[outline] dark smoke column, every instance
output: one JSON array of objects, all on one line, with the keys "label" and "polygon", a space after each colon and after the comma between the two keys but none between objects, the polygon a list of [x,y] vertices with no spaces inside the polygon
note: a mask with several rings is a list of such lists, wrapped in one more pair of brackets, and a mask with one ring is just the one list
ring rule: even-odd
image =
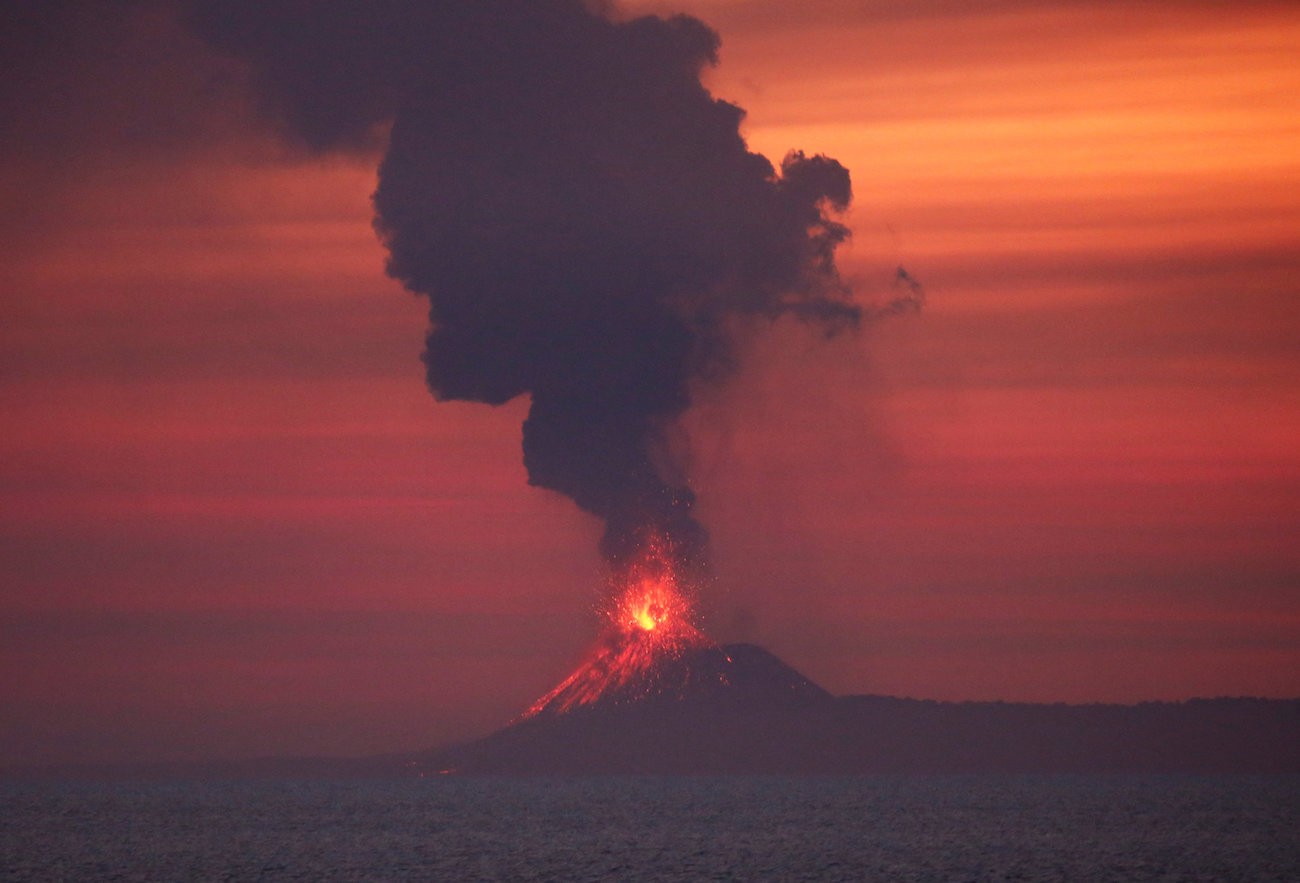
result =
[{"label": "dark smoke column", "polygon": [[654,534],[668,538],[682,565],[700,565],[705,532],[692,515],[694,497],[665,440],[664,430],[689,406],[691,381],[723,371],[727,363],[726,320],[735,313],[775,315],[789,309],[840,322],[856,317],[839,293],[831,252],[847,231],[826,218],[822,207],[844,208],[850,199],[849,174],[834,160],[791,155],[779,178],[767,159],[747,151],[738,129],[743,112],[710,96],[699,81],[701,67],[716,60],[717,36],[697,20],[644,18],[620,24],[589,13],[577,3],[550,3],[545,24],[517,18],[486,29],[477,45],[431,62],[397,114],[375,197],[378,228],[391,252],[388,272],[430,299],[431,329],[425,358],[430,388],[438,398],[501,403],[527,392],[533,399],[522,437],[530,483],[561,492],[606,522],[602,551],[616,567]]},{"label": "dark smoke column", "polygon": [[530,483],[562,492],[607,524],[601,548],[616,570],[652,536],[667,542],[678,566],[702,567],[706,533],[692,515],[694,497],[667,432],[689,404],[693,382],[720,378],[732,363],[727,331],[737,317],[793,315],[831,325],[852,324],[860,317],[838,280],[832,253],[848,232],[826,214],[846,208],[851,196],[848,171],[832,159],[792,152],[778,170],[747,148],[739,132],[743,111],[711,96],[699,81],[702,67],[716,63],[717,34],[686,16],[613,21],[575,0],[479,0],[443,3],[412,0],[228,3],[190,1],[189,17],[210,41],[251,61],[261,107],[309,149],[327,149],[363,143],[375,124],[391,116],[391,133],[374,198],[377,228],[390,252],[389,273],[429,300],[431,324],[425,357],[429,386],[438,398],[499,404],[528,393],[532,404],[522,435]]}]

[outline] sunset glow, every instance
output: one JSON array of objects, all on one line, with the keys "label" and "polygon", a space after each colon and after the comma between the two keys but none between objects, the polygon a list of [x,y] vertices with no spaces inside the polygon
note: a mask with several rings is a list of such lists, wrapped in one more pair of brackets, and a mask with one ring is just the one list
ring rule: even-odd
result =
[{"label": "sunset glow", "polygon": [[[430,306],[384,274],[389,254],[373,228],[380,148],[363,145],[316,156],[260,122],[240,71],[164,14],[128,16],[108,34],[91,18],[65,40],[29,42],[5,91],[11,132],[0,146],[0,190],[9,206],[0,243],[0,570],[0,668],[0,763],[378,752],[468,737],[505,722],[573,670],[584,650],[625,686],[660,652],[707,640],[760,642],[831,691],[963,700],[1099,702],[1229,695],[1300,696],[1300,127],[1300,6],[1288,3],[997,3],[720,0],[652,1],[626,9],[696,13],[721,33],[720,65],[703,75],[712,94],[744,107],[747,145],[778,163],[791,148],[835,157],[851,171],[854,196],[839,267],[864,304],[886,302],[900,265],[925,287],[925,309],[836,335],[757,319],[723,384],[694,383],[680,446],[690,436],[689,488],[709,537],[708,580],[675,573],[653,549],[610,583],[597,521],[564,496],[529,484],[519,447],[528,394],[500,406],[432,400],[421,360]],[[556,689],[576,703],[611,686],[594,681]]]}]

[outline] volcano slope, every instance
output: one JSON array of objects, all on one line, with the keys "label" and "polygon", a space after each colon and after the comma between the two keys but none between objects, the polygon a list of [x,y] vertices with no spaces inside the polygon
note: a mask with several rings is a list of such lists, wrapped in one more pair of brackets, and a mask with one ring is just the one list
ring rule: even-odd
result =
[{"label": "volcano slope", "polygon": [[1022,772],[1300,772],[1300,700],[1216,699],[1132,705],[1051,705],[986,702],[951,703],[869,696],[834,697],[762,648],[747,644],[716,645],[701,643],[629,671],[620,669],[620,655],[635,654],[637,647],[609,645],[512,724],[480,740],[417,756],[407,768],[423,774],[589,775],[594,774],[812,774]]}]

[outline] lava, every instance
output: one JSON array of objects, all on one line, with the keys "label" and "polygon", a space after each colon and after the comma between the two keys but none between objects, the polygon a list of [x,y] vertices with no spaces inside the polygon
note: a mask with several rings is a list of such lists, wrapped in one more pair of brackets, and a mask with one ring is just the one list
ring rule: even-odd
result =
[{"label": "lava", "polygon": [[693,625],[694,611],[690,592],[682,586],[680,578],[658,544],[652,544],[644,556],[631,567],[620,583],[607,615],[613,628],[626,633],[654,633],[654,642],[668,647],[688,638],[697,631]]},{"label": "lava", "polygon": [[524,712],[525,718],[547,713],[562,713],[598,702],[624,702],[672,692],[680,686],[664,681],[665,662],[676,658],[689,650],[713,646],[713,642],[694,624],[695,614],[692,592],[672,564],[673,558],[664,542],[655,540],[647,544],[641,556],[615,581],[613,597],[604,612],[607,624],[588,661]]}]

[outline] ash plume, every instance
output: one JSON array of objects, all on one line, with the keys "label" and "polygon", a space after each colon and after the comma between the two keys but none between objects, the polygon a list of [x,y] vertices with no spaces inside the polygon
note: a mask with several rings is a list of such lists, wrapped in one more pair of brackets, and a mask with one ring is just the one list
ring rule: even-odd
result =
[{"label": "ash plume", "polygon": [[704,564],[705,531],[695,518],[682,452],[669,442],[676,419],[690,406],[693,383],[721,378],[734,364],[728,332],[738,318],[791,315],[835,329],[856,324],[862,315],[838,277],[833,254],[849,231],[832,217],[851,202],[850,174],[836,160],[791,151],[777,167],[748,149],[739,131],[744,111],[709,94],[699,76],[717,61],[719,37],[699,20],[685,16],[617,19],[611,9],[569,0],[480,0],[468,3],[373,0],[319,3],[266,0],[256,3],[190,2],[187,20],[213,45],[249,60],[259,108],[292,138],[311,150],[353,149],[373,143],[384,122],[391,122],[374,199],[377,230],[389,251],[388,272],[431,304],[425,363],[429,388],[437,398],[500,404],[528,393],[532,405],[523,428],[523,453],[530,483],[560,492],[605,521],[602,551],[616,569],[653,535],[666,538],[679,565],[695,568]]}]

